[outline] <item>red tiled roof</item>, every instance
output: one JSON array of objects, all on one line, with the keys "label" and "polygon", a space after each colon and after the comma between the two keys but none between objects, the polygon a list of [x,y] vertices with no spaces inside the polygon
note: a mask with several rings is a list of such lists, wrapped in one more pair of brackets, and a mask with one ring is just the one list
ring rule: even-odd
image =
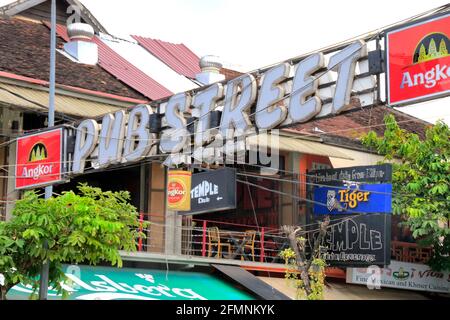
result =
[{"label": "red tiled roof", "polygon": [[[153,100],[157,100],[172,95],[173,93],[146,74],[117,53],[97,37],[95,36],[93,40],[98,46],[99,56],[99,65],[108,72],[115,76],[115,77],[147,97]],[[61,25],[57,25],[57,34],[67,42],[69,39],[67,35],[66,27]],[[50,28],[50,24],[47,22],[44,23]]]},{"label": "red tiled roof", "polygon": [[[50,34],[48,28],[41,23],[38,23],[16,18],[10,19],[0,19],[0,71],[26,77],[46,81],[49,77],[49,52]],[[119,96],[145,100],[144,96],[130,87],[120,81],[99,66],[92,66],[77,63],[60,54],[56,54],[56,80],[57,84],[81,88],[89,90],[112,94]],[[63,43],[58,37],[57,42],[57,47],[62,49]]]},{"label": "red tiled roof", "polygon": [[225,68],[221,68],[220,73],[224,75],[226,80],[230,80],[238,77],[244,74],[242,73],[231,69]]},{"label": "red tiled roof", "polygon": [[139,36],[131,36],[143,47],[178,73],[190,78],[194,79],[196,74],[201,72],[199,65],[199,57],[195,55],[192,51],[183,44],[175,44],[163,41]]},{"label": "red tiled roof", "polygon": [[[427,122],[386,106],[381,105],[371,107],[359,108],[350,112],[327,118],[313,120],[306,123],[298,124],[290,127],[286,130],[301,133],[340,137],[355,140],[359,140],[365,134],[372,130],[376,132],[379,136],[383,135],[385,128],[384,121],[384,117],[389,114],[393,114],[398,123],[399,127],[409,132],[416,133],[423,139],[427,126],[432,125]],[[324,132],[317,131],[314,129],[318,129]]]},{"label": "red tiled roof", "polygon": [[125,83],[154,101],[172,95],[173,93],[140,70],[117,53],[95,36],[94,42],[97,43],[99,50],[99,65],[106,70]]}]

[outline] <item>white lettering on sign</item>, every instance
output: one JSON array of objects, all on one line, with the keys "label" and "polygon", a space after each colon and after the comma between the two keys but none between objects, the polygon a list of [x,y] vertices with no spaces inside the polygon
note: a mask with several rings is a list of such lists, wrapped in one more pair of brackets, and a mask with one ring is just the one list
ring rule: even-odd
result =
[{"label": "white lettering on sign", "polygon": [[338,71],[338,78],[336,83],[335,92],[332,105],[332,112],[336,114],[348,108],[350,101],[350,96],[354,79],[356,62],[361,57],[367,55],[367,48],[363,41],[358,40],[330,58],[329,64],[332,68],[332,70]]},{"label": "white lettering on sign", "polygon": [[255,122],[258,128],[263,129],[271,129],[283,122],[287,114],[287,110],[284,102],[272,104],[284,96],[285,92],[284,87],[280,83],[288,78],[291,69],[290,65],[286,63],[283,63],[270,69],[263,74],[261,89],[256,107]]},{"label": "white lettering on sign", "polygon": [[87,158],[92,152],[97,144],[98,138],[98,132],[99,128],[98,123],[94,120],[87,119],[81,122],[77,129],[76,139],[73,160],[72,172],[75,174],[84,172],[85,163]]},{"label": "white lettering on sign", "polygon": [[191,192],[191,198],[196,198],[208,196],[216,195],[219,193],[219,189],[218,185],[212,183],[205,180],[199,184],[192,189]]},{"label": "white lettering on sign", "polygon": [[28,169],[27,167],[23,167],[22,178],[31,178],[35,180],[39,179],[39,177],[47,175],[47,176],[51,174],[52,173],[53,165],[46,165],[40,164],[36,167]]},{"label": "white lettering on sign", "polygon": [[438,64],[436,66],[425,72],[421,72],[411,75],[410,72],[404,72],[402,78],[400,86],[402,89],[406,86],[409,87],[413,87],[423,85],[424,87],[429,89],[435,87],[440,81],[448,79],[450,76],[450,68],[446,65],[440,66],[442,65]]},{"label": "white lettering on sign", "polygon": [[163,131],[161,136],[160,147],[161,151],[165,153],[176,153],[180,151],[186,143],[189,137],[189,133],[186,128],[186,120],[183,115],[184,112],[187,112],[190,105],[191,97],[184,93],[180,93],[171,97],[167,103],[165,115],[167,123],[170,128]]},{"label": "white lettering on sign", "polygon": [[316,93],[318,86],[318,81],[314,81],[314,79],[311,75],[318,70],[324,67],[324,59],[322,53],[317,53],[301,61],[297,66],[296,73],[293,81],[292,94],[290,98],[289,109],[289,113],[290,117],[293,122],[305,122],[311,119],[320,112],[322,104],[320,98],[315,95],[308,99],[306,98]]},{"label": "white lettering on sign", "polygon": [[228,139],[232,139],[234,136],[242,134],[251,127],[251,124],[248,113],[251,106],[255,100],[257,87],[255,78],[251,75],[247,74],[231,81],[227,84],[224,107],[220,127],[221,134]]},{"label": "white lettering on sign", "polygon": [[[327,64],[323,53],[316,53],[304,58],[293,67],[288,63],[281,63],[260,74],[245,74],[229,81],[225,86],[218,83],[201,89],[192,96],[187,93],[177,93],[155,107],[163,115],[161,133],[156,134],[149,131],[149,118],[155,108],[145,105],[138,105],[128,113],[121,111],[103,117],[99,139],[99,126],[95,120],[85,120],[78,126],[72,171],[76,174],[83,173],[86,160],[91,160],[101,168],[115,163],[136,161],[155,153],[169,154],[164,164],[169,165],[188,163],[192,160],[221,163],[223,156],[232,162],[237,152],[245,151],[245,135],[258,130],[274,130],[281,125],[306,122],[314,118],[330,114],[337,114],[351,107],[350,100],[354,83],[356,63],[367,56],[366,44],[362,41],[358,40],[330,57]],[[449,67],[437,65],[434,72],[422,75],[405,75],[403,85],[408,86],[423,83],[432,87],[435,82],[448,78]],[[219,128],[211,128],[211,111],[222,111]],[[193,118],[193,140],[187,128],[187,117]],[[320,88],[318,84],[320,79],[325,80],[326,88]],[[337,78],[335,84],[329,72],[337,72]],[[371,85],[363,90],[372,89],[376,82],[365,81]],[[194,147],[191,151],[191,141]]]},{"label": "white lettering on sign", "polygon": [[146,105],[139,105],[134,107],[130,113],[129,117],[127,130],[123,156],[126,161],[134,161],[146,156],[147,156],[153,143],[152,139],[153,137],[148,130],[149,119],[152,112],[151,107]]},{"label": "white lettering on sign", "polygon": [[99,140],[99,154],[98,161],[99,167],[105,167],[110,164],[119,163],[121,158],[125,132],[125,120],[126,116],[124,111],[117,111],[114,115],[108,114],[103,117],[101,130]]},{"label": "white lettering on sign", "polygon": [[223,88],[222,84],[214,84],[202,91],[201,91],[194,96],[193,107],[199,110],[198,119],[195,128],[195,141],[194,139],[195,146],[200,147],[211,140],[210,123],[210,113],[216,107],[217,101],[223,98]]}]

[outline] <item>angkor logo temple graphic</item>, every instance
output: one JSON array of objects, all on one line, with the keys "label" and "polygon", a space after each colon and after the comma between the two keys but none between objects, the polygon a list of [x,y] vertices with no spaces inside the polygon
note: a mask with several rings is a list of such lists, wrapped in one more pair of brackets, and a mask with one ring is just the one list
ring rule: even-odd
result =
[{"label": "angkor logo temple graphic", "polygon": [[419,63],[435,59],[444,57],[449,56],[450,42],[449,38],[445,34],[441,33],[431,33],[423,38],[418,44],[414,52],[413,63]]},{"label": "angkor logo temple graphic", "polygon": [[47,150],[44,144],[40,142],[38,143],[36,143],[31,150],[30,153],[28,160],[30,162],[38,161],[42,160],[47,159]]}]

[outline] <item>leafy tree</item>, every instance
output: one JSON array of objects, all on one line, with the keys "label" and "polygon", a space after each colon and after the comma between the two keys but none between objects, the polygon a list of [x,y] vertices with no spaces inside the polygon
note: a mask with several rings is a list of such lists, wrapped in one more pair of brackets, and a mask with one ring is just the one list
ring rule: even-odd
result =
[{"label": "leafy tree", "polygon": [[450,270],[450,227],[449,223],[450,209],[450,127],[441,121],[427,128],[425,138],[421,141],[417,135],[401,129],[393,116],[389,115],[384,118],[386,127],[383,137],[379,137],[372,131],[363,137],[363,144],[376,150],[389,161],[396,159],[400,161],[393,161],[393,213],[404,216],[405,224],[412,232],[414,238],[419,240],[419,244],[427,246],[433,246],[433,256],[428,263],[434,270]]},{"label": "leafy tree", "polygon": [[[128,192],[104,192],[100,189],[91,187],[81,183],[78,187],[79,194],[70,191],[46,200],[42,198],[34,191],[27,191],[22,199],[17,201],[12,214],[12,219],[6,222],[0,222],[0,272],[4,277],[4,284],[1,288],[1,299],[6,299],[7,291],[15,285],[21,283],[32,285],[35,293],[39,285],[37,278],[40,273],[43,262],[49,261],[49,284],[60,293],[67,296],[60,284],[66,278],[62,269],[62,263],[76,264],[80,263],[97,264],[101,262],[107,262],[122,267],[122,261],[118,250],[135,251],[137,238],[145,236],[139,230],[138,214],[135,207],[128,203],[130,196]],[[44,249],[44,243],[48,243],[48,249]]]}]

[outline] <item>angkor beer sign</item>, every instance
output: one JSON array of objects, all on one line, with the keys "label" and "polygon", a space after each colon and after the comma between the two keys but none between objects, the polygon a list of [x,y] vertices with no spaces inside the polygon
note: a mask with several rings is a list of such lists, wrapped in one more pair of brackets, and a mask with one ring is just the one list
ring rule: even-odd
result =
[{"label": "angkor beer sign", "polygon": [[15,185],[16,189],[30,188],[48,185],[62,181],[62,172],[63,154],[62,150],[63,138],[63,129],[59,128],[39,133],[20,137],[17,140],[17,150],[15,176]]},{"label": "angkor beer sign", "polygon": [[182,211],[188,211],[191,209],[190,202],[191,178],[191,174],[192,175],[190,171],[174,170],[169,170],[168,174],[167,191],[167,206],[169,210]]},{"label": "angkor beer sign", "polygon": [[[84,120],[77,127],[72,170],[73,174],[80,174],[84,172],[86,162],[90,160],[94,168],[105,168],[112,164],[136,161],[149,156],[162,155],[170,155],[171,164],[185,163],[191,161],[191,156],[202,162],[216,162],[218,156],[229,153],[229,148],[235,138],[244,136],[253,129],[266,130],[293,123],[301,123],[323,115],[337,114],[351,107],[349,95],[362,89],[365,96],[361,103],[373,103],[374,78],[367,73],[367,47],[363,41],[358,40],[341,50],[325,55],[319,52],[306,57],[294,65],[286,62],[277,65],[260,74],[245,74],[224,84],[216,83],[191,93],[185,92],[174,95],[163,101],[154,102],[152,106],[146,105],[134,106],[129,112],[121,111],[105,115],[101,122],[93,119]],[[211,111],[221,111],[217,125],[211,123]],[[194,118],[193,135],[188,131],[187,118]],[[156,113],[162,117],[161,121],[150,121],[151,115]],[[358,63],[361,75],[355,79],[355,71]]]},{"label": "angkor beer sign", "polygon": [[412,103],[422,100],[440,97],[450,93],[450,56],[449,52],[450,48],[450,14],[434,18],[423,22],[416,23],[386,33],[387,74],[388,104],[393,105]]}]

